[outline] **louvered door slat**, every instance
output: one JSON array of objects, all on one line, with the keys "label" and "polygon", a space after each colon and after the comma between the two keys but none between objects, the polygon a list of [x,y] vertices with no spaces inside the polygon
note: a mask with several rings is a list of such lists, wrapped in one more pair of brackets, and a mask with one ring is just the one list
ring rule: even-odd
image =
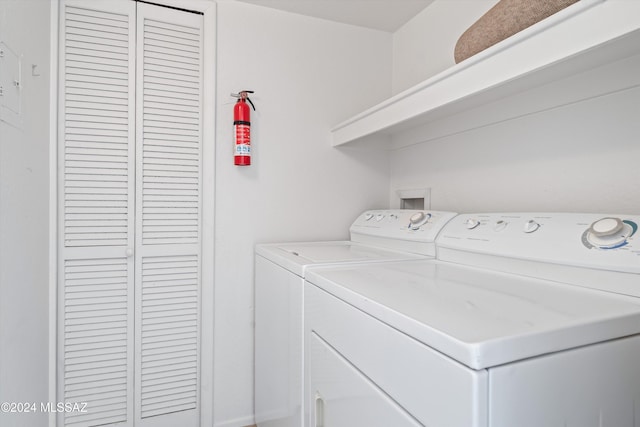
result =
[{"label": "louvered door slat", "polygon": [[183,124],[175,120],[170,116],[166,116],[164,121],[154,120],[150,117],[145,117],[145,130],[151,132],[163,132],[169,135],[177,134],[180,135],[190,135],[195,137],[199,137],[199,124],[187,122],[187,120],[183,120]]},{"label": "louvered door slat", "polygon": [[[84,56],[90,56],[97,55],[113,59],[126,60],[128,51],[127,40],[122,40],[101,38],[96,36],[87,36],[87,30],[78,30],[78,33],[73,34],[73,38],[68,37],[66,43],[70,52],[75,53],[80,53]],[[99,30],[94,32],[99,34]]]},{"label": "louvered door slat", "polygon": [[[67,114],[65,118],[67,126],[89,128],[98,126],[101,124],[113,125],[127,129],[127,122],[126,117],[122,117],[109,115],[100,115],[93,113],[95,114],[85,114],[81,115],[77,114]],[[96,155],[105,154],[113,154],[97,151],[93,152],[87,152],[84,154],[92,154]],[[76,150],[68,150],[68,152],[72,153]],[[118,161],[122,161],[124,159],[118,159]]]},{"label": "louvered door slat", "polygon": [[[199,153],[200,149],[198,141],[183,141],[171,138],[165,136],[163,139],[154,137],[156,136],[151,133],[151,137],[146,138],[145,142],[146,146],[145,149],[150,152],[158,150],[158,146],[163,152],[179,152],[177,151],[192,153]],[[150,136],[148,132],[146,136]]]},{"label": "louvered door slat", "polygon": [[149,47],[160,47],[181,52],[181,57],[188,53],[188,56],[197,60],[199,57],[199,44],[197,39],[195,40],[173,37],[170,35],[162,34],[158,32],[154,32],[154,27],[147,25],[145,29],[145,45]]},{"label": "louvered door slat", "polygon": [[126,69],[126,65],[125,61],[113,61],[113,59],[109,57],[103,56],[88,55],[89,52],[84,52],[80,51],[79,54],[72,52],[67,52],[66,56],[68,60],[73,60],[73,67],[82,68],[92,70],[96,70],[98,66],[105,66],[105,68],[103,69],[115,71]]},{"label": "louvered door slat", "polygon": [[92,42],[97,46],[110,44],[123,46],[126,47],[128,43],[128,39],[125,33],[127,26],[110,25],[112,24],[106,21],[96,22],[85,22],[71,19],[67,21],[67,31],[66,29],[67,40]]},{"label": "louvered door slat", "polygon": [[174,159],[168,159],[174,161],[191,161],[197,163],[199,160],[197,154],[193,154],[186,150],[179,151],[178,147],[168,147],[169,149],[158,145],[151,144],[147,147],[146,158],[150,160],[154,159],[158,159],[158,161],[165,160],[167,155],[171,155]]},{"label": "louvered door slat", "polygon": [[161,70],[158,66],[166,66],[171,67],[172,72],[178,73],[184,70],[197,73],[199,74],[199,63],[195,63],[192,61],[186,61],[180,57],[175,57],[161,52],[147,51],[145,54],[145,61],[147,61],[149,65],[156,69]]},{"label": "louvered door slat", "polygon": [[64,159],[68,162],[92,162],[100,164],[111,164],[118,168],[127,169],[122,166],[126,164],[127,156],[121,156],[114,155],[113,151],[110,151],[99,149],[92,150],[90,149],[79,152],[79,150],[70,146]]},{"label": "louvered door slat", "polygon": [[[189,115],[181,115],[172,113],[168,113],[165,111],[156,111],[156,114],[145,114],[144,119],[148,121],[149,123],[154,122],[156,127],[179,126],[194,126],[196,127],[200,125]],[[152,150],[153,149],[153,145],[149,143],[149,149]],[[192,154],[197,155],[197,151]],[[171,146],[168,148],[172,148]]]},{"label": "louvered door slat", "polygon": [[76,108],[82,110],[87,111],[87,114],[98,115],[97,112],[105,110],[114,112],[115,113],[127,113],[127,104],[120,99],[101,94],[96,95],[94,91],[87,89],[83,90],[77,89],[77,94],[72,93],[74,89],[68,89],[66,99],[67,105],[71,108]]},{"label": "louvered door slat", "polygon": [[173,61],[198,67],[199,63],[198,53],[185,51],[177,46],[173,46],[160,43],[153,43],[146,47],[145,48],[145,54],[150,54],[159,57],[166,57]]},{"label": "louvered door slat", "polygon": [[157,38],[173,42],[180,42],[192,47],[199,44],[200,36],[199,30],[192,31],[187,27],[178,25],[172,26],[168,23],[164,23],[151,20],[147,22],[147,26],[145,34],[145,37],[150,38]]},{"label": "louvered door slat", "polygon": [[128,71],[123,67],[116,63],[114,65],[113,61],[103,60],[99,62],[97,61],[87,61],[82,57],[74,57],[74,66],[68,66],[67,69],[70,73],[77,73],[81,70],[95,72],[106,77],[114,75],[111,73],[119,73]]},{"label": "louvered door slat", "polygon": [[[98,110],[88,109],[83,109],[68,107],[65,117],[66,120],[84,120],[88,121],[103,120],[126,120],[127,118],[126,112],[120,111],[115,111],[102,109]],[[69,146],[80,146],[76,143],[74,144],[70,141],[68,141]]]},{"label": "louvered door slat", "polygon": [[[113,65],[121,65],[127,61],[127,55],[116,51],[110,51],[104,47],[106,46],[96,44],[91,48],[86,48],[70,46],[68,49],[69,55],[77,55],[88,61],[92,61],[98,59],[113,61]],[[119,46],[112,46],[116,49]]]},{"label": "louvered door slat", "polygon": [[90,70],[91,74],[98,78],[118,80],[124,81],[126,85],[126,80],[122,80],[122,75],[128,71],[120,66],[113,64],[101,64],[99,69],[97,64],[93,64],[85,62],[78,63],[77,60],[73,66],[68,66],[65,68],[67,75],[80,76],[84,76]]},{"label": "louvered door slat", "polygon": [[187,100],[182,100],[178,97],[174,97],[171,99],[172,103],[166,104],[166,94],[164,97],[161,92],[157,94],[153,94],[145,93],[144,98],[145,104],[151,106],[155,106],[160,109],[167,109],[171,111],[176,109],[180,111],[198,112],[199,105],[198,102],[194,102]]},{"label": "louvered door slat", "polygon": [[198,85],[191,82],[179,80],[170,80],[168,74],[163,78],[159,78],[147,76],[144,95],[150,97],[157,96],[161,97],[160,102],[165,102],[168,100],[172,102],[176,102],[180,101],[180,104],[197,106],[199,101]]},{"label": "louvered door slat", "polygon": [[71,14],[67,14],[66,27],[66,35],[68,40],[70,35],[79,35],[83,37],[93,37],[98,40],[116,40],[128,42],[126,32],[129,27],[126,19],[121,20],[92,18],[86,14],[87,9],[80,14],[76,15]]},{"label": "louvered door slat", "polygon": [[149,101],[146,105],[147,107],[146,112],[146,116],[151,117],[167,117],[173,120],[178,118],[189,121],[192,120],[192,113],[195,111],[190,111],[182,109],[171,108],[164,104],[157,104],[156,103],[154,107]]},{"label": "louvered door slat", "polygon": [[150,89],[163,90],[169,92],[176,92],[185,95],[193,95],[197,97],[198,95],[199,86],[197,82],[192,82],[177,78],[177,75],[172,76],[167,74],[166,76],[160,77],[147,76],[146,79],[148,83],[146,88]]},{"label": "louvered door slat", "polygon": [[151,78],[162,78],[169,77],[176,80],[194,83],[198,82],[199,78],[197,70],[190,70],[182,68],[170,67],[163,63],[162,65],[158,64],[150,64],[145,71],[145,75]]},{"label": "louvered door slat", "polygon": [[[196,21],[196,19],[188,19],[193,26],[187,25],[174,24],[169,21],[165,21],[153,19],[149,19],[147,22],[147,29],[148,33],[155,34],[169,35],[174,38],[181,38],[193,41],[194,42],[200,44],[201,36],[201,23]],[[182,17],[186,19],[186,15]]]},{"label": "louvered door slat", "polygon": [[128,85],[127,79],[122,76],[101,76],[97,74],[102,74],[94,71],[91,72],[92,75],[80,74],[80,70],[68,70],[66,75],[69,82],[79,82],[75,87],[90,88],[95,88],[114,91],[118,91],[123,93],[127,93]]}]

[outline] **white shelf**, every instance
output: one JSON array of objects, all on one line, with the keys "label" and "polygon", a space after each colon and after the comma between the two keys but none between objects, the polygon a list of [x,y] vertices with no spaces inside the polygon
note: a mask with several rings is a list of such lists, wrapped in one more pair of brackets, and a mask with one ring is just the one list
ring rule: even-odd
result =
[{"label": "white shelf", "polygon": [[[373,145],[381,142],[391,149],[416,142],[415,136],[404,138],[414,130],[433,125],[437,128],[447,118],[458,115],[461,120],[450,120],[440,132],[453,133],[488,123],[505,119],[492,113],[481,119],[482,114],[469,114],[486,105],[520,94],[530,93],[546,85],[562,85],[574,76],[590,72],[599,78],[583,79],[583,86],[571,87],[571,95],[551,93],[550,98],[541,103],[532,103],[530,108],[549,108],[555,105],[572,102],[638,85],[638,79],[626,73],[624,78],[602,78],[602,74],[592,70],[605,69],[610,73],[611,64],[619,64],[618,68],[628,68],[628,58],[640,58],[640,1],[620,0],[581,0],[573,5],[498,44],[347,120],[332,129],[333,145],[339,146],[356,142]],[[504,115],[515,114],[502,108]],[[635,60],[632,65],[637,68],[639,61]]]}]

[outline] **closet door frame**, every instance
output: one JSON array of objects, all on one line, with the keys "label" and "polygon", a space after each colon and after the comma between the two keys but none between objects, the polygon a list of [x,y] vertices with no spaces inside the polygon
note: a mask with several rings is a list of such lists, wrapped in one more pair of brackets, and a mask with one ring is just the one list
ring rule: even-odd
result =
[{"label": "closet door frame", "polygon": [[[201,255],[203,260],[214,260],[214,254],[215,171],[216,87],[216,3],[211,0],[153,0],[155,4],[183,9],[203,13],[203,52],[202,153],[202,244]],[[50,254],[49,283],[49,402],[62,402],[62,397],[58,395],[58,278],[58,252],[60,236],[58,232],[59,217],[58,208],[58,143],[60,124],[59,93],[60,14],[63,0],[52,0],[50,8],[51,15],[50,64],[50,83],[49,102],[50,116],[49,207],[49,246]],[[214,262],[203,262],[201,268],[201,333],[200,356],[201,363],[200,374],[200,425],[205,426],[213,425],[213,412],[214,380],[213,376],[214,350]],[[48,418],[49,427],[57,427],[57,413],[51,412]]]}]

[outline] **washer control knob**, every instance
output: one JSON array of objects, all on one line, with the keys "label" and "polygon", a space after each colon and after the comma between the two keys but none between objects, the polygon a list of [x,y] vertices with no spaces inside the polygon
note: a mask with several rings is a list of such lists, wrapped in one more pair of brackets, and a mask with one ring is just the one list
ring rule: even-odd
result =
[{"label": "washer control knob", "polygon": [[612,217],[605,217],[593,222],[590,226],[584,233],[582,239],[583,244],[588,248],[613,249],[626,245],[630,237],[634,235],[638,228],[636,223],[628,220],[622,221],[621,219]]},{"label": "washer control knob", "polygon": [[508,224],[506,221],[502,220],[498,220],[494,225],[494,230],[496,231],[500,231],[504,230],[507,226]]},{"label": "washer control knob", "polygon": [[535,220],[532,219],[527,221],[524,225],[523,230],[524,233],[532,233],[536,231],[540,228],[540,224],[535,221]]},{"label": "washer control knob", "polygon": [[623,227],[623,222],[619,218],[607,217],[598,220],[592,223],[589,230],[592,236],[600,237],[609,236],[613,235],[619,232]]},{"label": "washer control knob", "polygon": [[422,225],[423,225],[430,219],[432,215],[429,213],[421,212],[417,212],[410,217],[409,222],[410,220],[409,227],[410,229],[415,230],[419,229]]},{"label": "washer control knob", "polygon": [[470,230],[473,229],[474,229],[479,226],[480,222],[478,219],[472,218],[470,218],[465,221],[465,227]]},{"label": "washer control knob", "polygon": [[385,215],[383,214],[377,214],[375,218],[378,222],[382,220],[383,218],[384,220]]},{"label": "washer control knob", "polygon": [[369,212],[365,214],[365,221],[367,221],[371,220],[374,216],[374,214]]}]

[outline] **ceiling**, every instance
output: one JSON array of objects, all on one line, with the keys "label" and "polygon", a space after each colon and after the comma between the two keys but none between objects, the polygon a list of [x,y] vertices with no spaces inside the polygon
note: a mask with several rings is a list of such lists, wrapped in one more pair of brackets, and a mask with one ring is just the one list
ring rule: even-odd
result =
[{"label": "ceiling", "polygon": [[390,32],[394,32],[435,0],[236,0],[243,2],[329,20]]}]

